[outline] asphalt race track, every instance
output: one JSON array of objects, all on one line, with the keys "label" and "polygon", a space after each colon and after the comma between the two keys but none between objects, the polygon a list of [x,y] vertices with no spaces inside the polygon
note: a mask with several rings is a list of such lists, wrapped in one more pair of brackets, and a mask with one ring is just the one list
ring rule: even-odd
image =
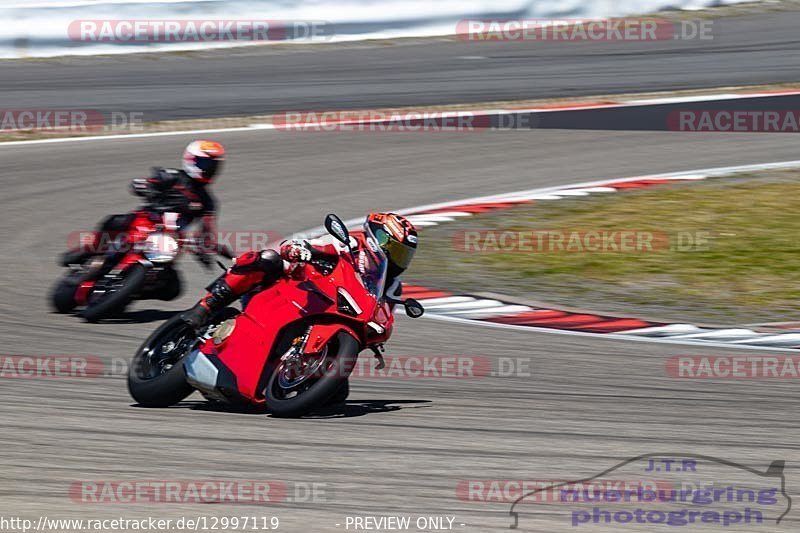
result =
[{"label": "asphalt race track", "polygon": [[12,109],[57,107],[143,113],[143,121],[263,114],[291,110],[318,110],[427,105],[549,97],[557,97],[795,82],[800,60],[797,50],[800,11],[717,19],[712,27],[712,40],[678,40],[647,42],[453,42],[428,39],[370,43],[291,47],[273,46],[188,54],[184,53],[2,62],[0,106]]},{"label": "asphalt race track", "polygon": [[[635,455],[666,452],[708,454],[765,470],[772,460],[787,460],[788,492],[800,491],[796,384],[792,381],[693,381],[668,379],[663,368],[667,357],[685,354],[726,354],[718,350],[500,330],[401,318],[388,352],[392,355],[476,355],[530,362],[531,376],[510,378],[354,380],[346,411],[300,420],[277,420],[260,413],[208,408],[197,394],[173,409],[149,410],[132,406],[119,366],[166,314],[153,309],[177,310],[189,306],[212,276],[187,257],[182,265],[191,287],[177,303],[139,302],[120,322],[93,325],[49,312],[46,294],[60,272],[53,259],[72,231],[88,229],[103,215],[130,210],[136,203],[126,192],[126,182],[154,163],[173,164],[188,138],[180,136],[0,147],[4,184],[0,206],[4,267],[0,321],[4,354],[90,354],[117,368],[117,375],[92,379],[2,379],[0,392],[0,516],[81,518],[276,515],[285,531],[344,531],[345,515],[454,515],[457,531],[495,531],[509,528],[509,503],[462,502],[455,491],[460,479],[581,479]],[[316,225],[329,210],[349,219],[372,209],[397,208],[497,192],[623,176],[798,158],[796,137],[777,134],[690,134],[655,132],[545,131],[466,133],[293,133],[256,130],[216,136],[229,147],[228,167],[216,190],[222,202],[220,229],[288,232]],[[272,480],[324,484],[324,501],[279,503],[264,506],[190,503],[88,504],[71,501],[69,487],[80,480],[207,480]],[[572,530],[566,510],[555,506],[525,506],[520,529],[547,532]],[[799,520],[791,515],[779,526],[765,524],[749,531],[793,531]],[[719,526],[697,525],[691,531],[717,531]],[[612,526],[594,526],[586,531],[617,531]],[[651,531],[629,524],[623,531]]]}]

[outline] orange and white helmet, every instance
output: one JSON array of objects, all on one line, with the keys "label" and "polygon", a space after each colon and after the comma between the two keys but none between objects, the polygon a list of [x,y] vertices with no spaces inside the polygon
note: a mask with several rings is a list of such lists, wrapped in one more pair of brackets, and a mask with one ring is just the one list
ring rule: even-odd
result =
[{"label": "orange and white helmet", "polygon": [[367,216],[365,228],[375,239],[388,258],[390,266],[390,275],[397,276],[408,268],[415,253],[418,244],[417,231],[413,224],[405,217],[392,213],[372,213]]},{"label": "orange and white helmet", "polygon": [[189,144],[184,151],[182,167],[185,173],[195,181],[200,183],[207,184],[211,182],[220,169],[224,160],[225,152],[223,145],[215,141],[203,140],[197,140]]}]

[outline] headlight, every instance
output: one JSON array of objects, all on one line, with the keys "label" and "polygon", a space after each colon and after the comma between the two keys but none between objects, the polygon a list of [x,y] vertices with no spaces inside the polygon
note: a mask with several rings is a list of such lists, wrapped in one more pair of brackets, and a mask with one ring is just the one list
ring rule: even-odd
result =
[{"label": "headlight", "polygon": [[172,236],[162,233],[153,233],[146,239],[143,253],[146,259],[154,263],[168,262],[174,260],[179,250],[178,242]]}]

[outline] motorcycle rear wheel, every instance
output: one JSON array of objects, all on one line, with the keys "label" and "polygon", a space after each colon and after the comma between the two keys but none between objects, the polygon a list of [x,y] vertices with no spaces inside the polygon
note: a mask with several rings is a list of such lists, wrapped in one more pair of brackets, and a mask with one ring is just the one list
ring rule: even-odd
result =
[{"label": "motorcycle rear wheel", "polygon": [[[191,394],[195,389],[187,382],[182,363],[183,358],[198,345],[196,331],[185,323],[179,313],[168,320],[152,333],[136,352],[128,372],[128,387],[131,397],[140,405],[146,407],[166,407],[176,404]],[[235,308],[225,308],[211,318],[206,328],[215,326],[239,313]]]},{"label": "motorcycle rear wheel", "polygon": [[66,275],[58,281],[51,294],[51,301],[55,310],[59,313],[65,314],[73,311],[77,305],[75,298],[75,294],[80,282],[80,277],[73,273]]}]

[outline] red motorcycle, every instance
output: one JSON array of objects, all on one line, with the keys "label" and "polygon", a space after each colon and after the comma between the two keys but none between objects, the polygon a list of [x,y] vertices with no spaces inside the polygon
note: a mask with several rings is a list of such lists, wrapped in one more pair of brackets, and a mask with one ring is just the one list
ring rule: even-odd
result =
[{"label": "red motorcycle", "polygon": [[151,335],[137,351],[129,370],[128,385],[131,396],[142,406],[165,407],[179,402],[196,389],[208,399],[242,405],[265,405],[274,416],[299,417],[327,404],[344,401],[349,391],[348,378],[362,349],[370,348],[381,366],[383,345],[391,336],[394,320],[393,305],[402,303],[409,317],[421,317],[424,310],[417,300],[394,301],[383,295],[388,261],[369,229],[353,235],[359,245],[355,250],[350,247],[351,237],[343,222],[334,215],[327,215],[325,228],[350,251],[342,252],[336,261],[314,259],[296,272],[251,297],[241,313],[229,307],[214,315],[200,331],[195,331],[177,316],[166,322]]},{"label": "red motorcycle", "polygon": [[83,258],[79,264],[69,264],[70,272],[57,283],[51,295],[53,305],[57,312],[66,313],[82,308],[79,314],[89,322],[94,322],[121,312],[134,299],[156,299],[168,301],[177,298],[182,292],[181,280],[174,266],[180,252],[187,248],[193,248],[195,240],[182,238],[177,222],[178,214],[165,208],[150,206],[126,215],[118,215],[114,217],[113,229],[103,230],[92,236],[94,242],[91,246],[99,248]]}]

